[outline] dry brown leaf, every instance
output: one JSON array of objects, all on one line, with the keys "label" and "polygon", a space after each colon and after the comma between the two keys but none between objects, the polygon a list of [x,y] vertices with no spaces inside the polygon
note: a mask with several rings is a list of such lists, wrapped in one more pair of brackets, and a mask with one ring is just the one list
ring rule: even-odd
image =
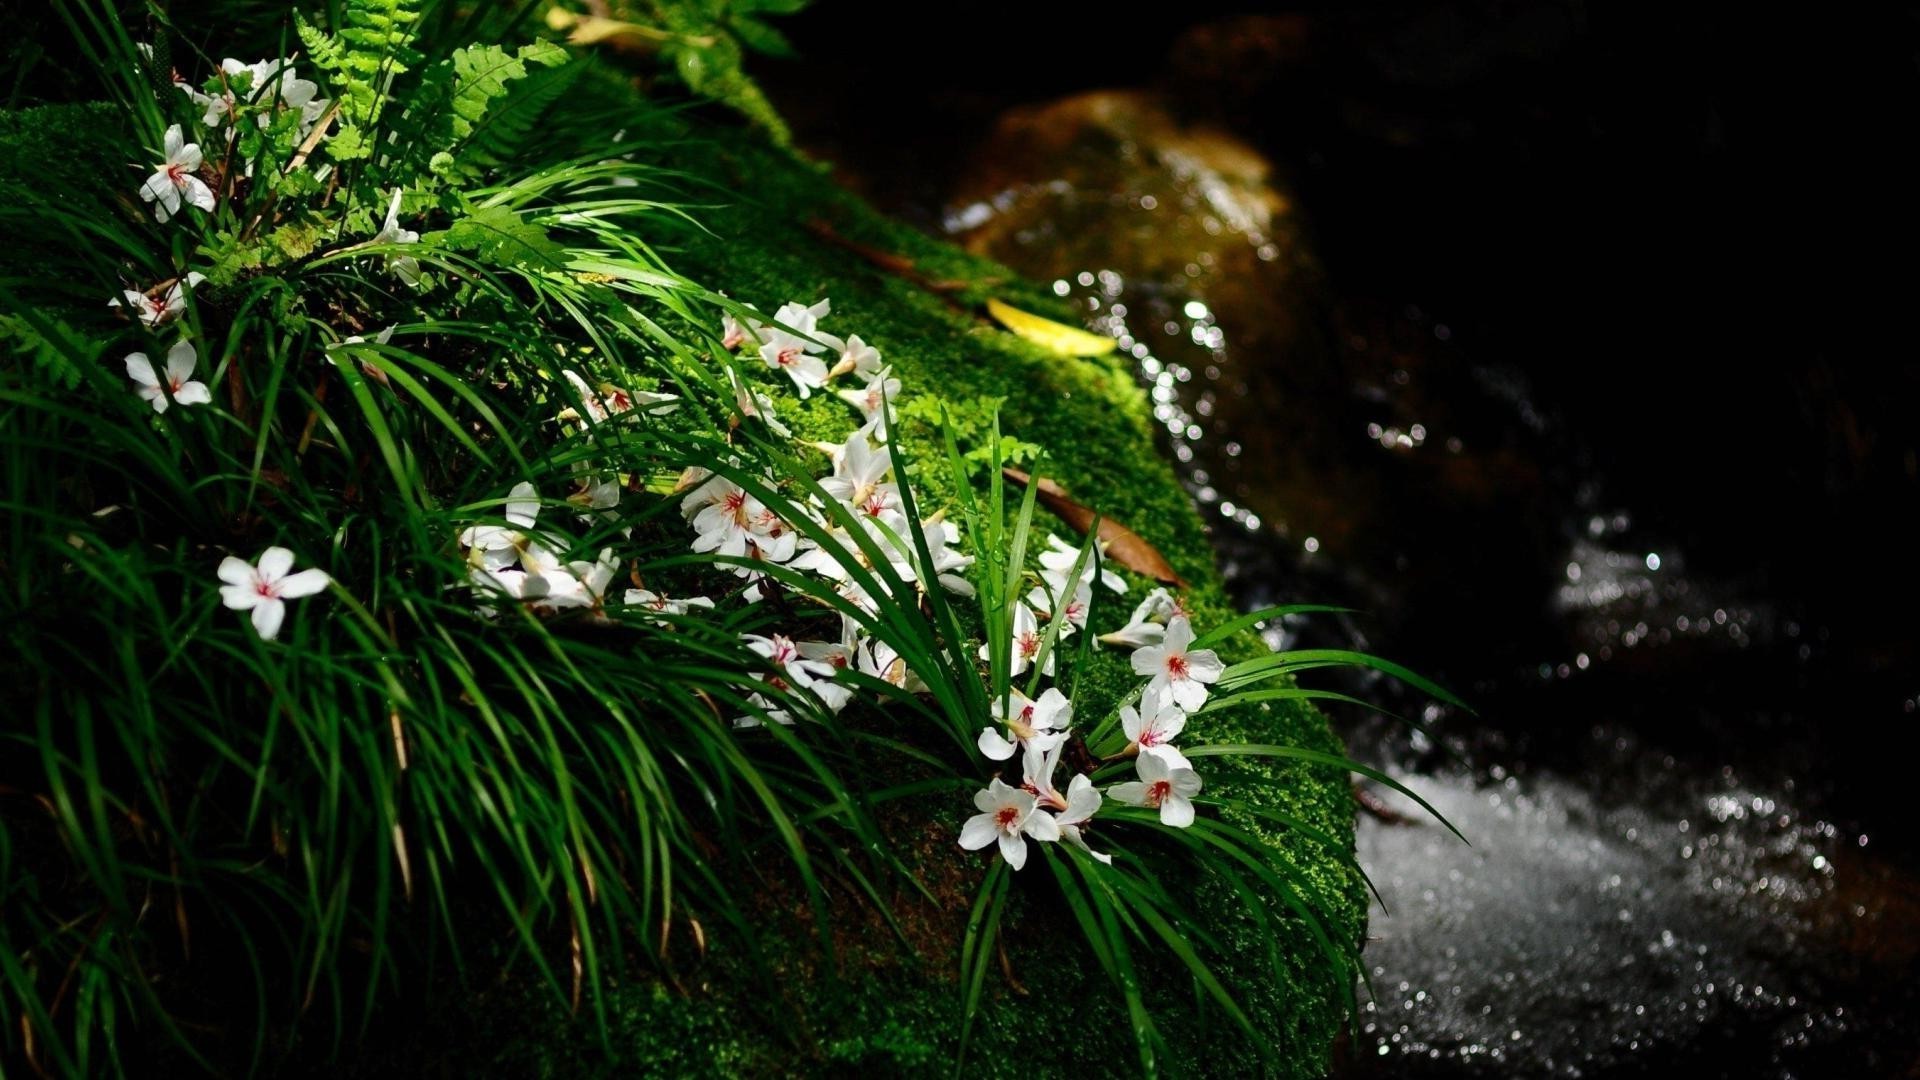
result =
[{"label": "dry brown leaf", "polygon": [[[1162,554],[1140,535],[1112,518],[1098,515],[1091,509],[1073,500],[1055,481],[1042,477],[1037,484],[1037,501],[1084,536],[1099,517],[1099,539],[1105,546],[1105,557],[1126,568],[1150,577],[1159,582],[1185,589],[1188,584],[1171,566]],[[1007,466],[1002,473],[1009,480],[1023,486],[1033,482],[1028,473]]]}]

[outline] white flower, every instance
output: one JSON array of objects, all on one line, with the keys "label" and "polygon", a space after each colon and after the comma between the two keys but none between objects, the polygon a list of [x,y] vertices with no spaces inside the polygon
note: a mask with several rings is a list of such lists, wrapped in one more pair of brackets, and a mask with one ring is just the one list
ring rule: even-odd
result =
[{"label": "white flower", "polygon": [[[778,669],[779,673],[771,676],[755,676],[777,689],[791,693],[798,689],[809,691],[833,708],[832,698],[845,688],[832,685],[834,667],[829,664],[807,659],[793,641],[782,635],[767,637],[749,634],[742,637],[750,650],[766,658]],[[750,699],[757,705],[761,706],[776,723],[790,724],[794,721],[787,711],[773,706],[766,698],[756,694]],[[735,725],[741,727],[758,726],[759,720],[753,717],[736,718]]]},{"label": "white flower", "polygon": [[767,367],[785,372],[794,383],[799,396],[803,400],[809,397],[813,389],[824,386],[828,370],[823,360],[809,354],[820,346],[779,329],[771,329],[759,352]]},{"label": "white flower", "polygon": [[890,441],[892,419],[887,404],[898,401],[902,384],[900,379],[890,377],[890,368],[875,372],[864,387],[857,389],[846,389],[835,392],[841,399],[861,411],[865,421],[863,431],[876,433],[881,442]]},{"label": "white flower", "polygon": [[728,375],[734,390],[736,406],[743,417],[760,419],[773,433],[783,438],[792,438],[792,432],[781,422],[769,396],[748,385],[729,366]]},{"label": "white flower", "polygon": [[998,840],[1000,855],[1017,871],[1023,867],[1027,857],[1026,836],[1045,842],[1058,841],[1061,834],[1053,815],[1038,811],[1036,797],[1029,793],[1010,787],[996,777],[990,781],[989,787],[976,793],[973,803],[980,812],[967,820],[960,833],[959,844],[967,850],[979,850]]},{"label": "white flower", "polygon": [[858,671],[913,693],[925,692],[928,688],[924,681],[912,672],[893,647],[875,638],[863,643],[859,650],[857,659]]},{"label": "white flower", "polygon": [[1063,837],[1103,863],[1111,865],[1113,856],[1105,853],[1093,851],[1084,838],[1084,827],[1097,811],[1103,800],[1100,792],[1085,774],[1074,774],[1066,793],[1066,808],[1055,818]]},{"label": "white flower", "polygon": [[[1029,591],[1026,599],[1029,605],[1050,619],[1063,618],[1059,635],[1060,640],[1065,640],[1077,629],[1085,627],[1092,599],[1091,586],[1084,580],[1069,588],[1063,577],[1048,573],[1042,575],[1042,584]],[[1056,607],[1056,599],[1064,598]]]},{"label": "white flower", "polygon": [[1194,636],[1186,616],[1176,616],[1169,622],[1162,645],[1138,648],[1130,658],[1135,673],[1152,677],[1142,697],[1149,702],[1158,695],[1168,695],[1183,711],[1194,712],[1204,705],[1208,692],[1205,685],[1217,682],[1225,668],[1213,650],[1187,651]]},{"label": "white flower", "polygon": [[143,200],[155,204],[155,218],[163,224],[179,211],[183,201],[208,212],[214,210],[215,198],[206,184],[193,174],[202,166],[202,155],[199,145],[185,142],[181,126],[176,124],[169,127],[164,136],[164,160],[155,166],[155,171],[140,188],[140,195]]},{"label": "white flower", "polygon": [[[370,242],[376,244],[411,244],[419,241],[419,232],[402,228],[399,224],[398,217],[404,191],[396,186],[393,193],[383,226]],[[421,271],[417,259],[411,256],[388,256],[388,268],[408,286],[417,286],[421,280]]]},{"label": "white flower", "polygon": [[107,306],[124,308],[135,315],[147,328],[155,328],[179,316],[184,310],[186,292],[204,282],[205,276],[198,272],[191,272],[182,279],[175,279],[151,295],[134,290],[123,290],[123,299],[110,300]]},{"label": "white flower", "polygon": [[1187,615],[1178,600],[1163,587],[1156,587],[1135,608],[1126,625],[1119,630],[1100,636],[1097,640],[1103,643],[1132,648],[1161,645],[1164,639],[1166,623],[1173,617]]},{"label": "white flower", "polygon": [[1178,706],[1163,698],[1155,699],[1143,698],[1144,713],[1131,706],[1123,706],[1119,712],[1124,732],[1129,741],[1129,749],[1142,754],[1156,754],[1174,768],[1190,768],[1190,762],[1170,744],[1184,728],[1188,716]]},{"label": "white flower", "polygon": [[820,486],[828,495],[846,504],[855,511],[877,516],[898,508],[899,498],[897,486],[884,480],[892,468],[890,449],[873,450],[863,432],[855,432],[834,456],[834,473],[820,480]]},{"label": "white flower", "polygon": [[[1050,533],[1047,539],[1048,549],[1038,556],[1038,560],[1046,571],[1050,571],[1058,580],[1064,580],[1071,571],[1079,556],[1079,548],[1069,544]],[[1115,593],[1124,593],[1127,588],[1125,581],[1116,572],[1105,568],[1104,562],[1098,572],[1099,581]],[[1082,580],[1093,582],[1096,572],[1094,559],[1089,557],[1081,571]],[[1103,543],[1101,550],[1106,550]]]},{"label": "white flower", "polygon": [[[624,595],[625,604],[644,608],[658,615],[684,615],[694,608],[711,609],[715,607],[714,601],[705,597],[691,597],[675,599],[644,589],[627,589]],[[660,625],[669,625],[665,619],[654,619]]]},{"label": "white flower", "polygon": [[[678,408],[678,395],[626,390],[603,383],[597,391],[575,371],[568,369],[561,372],[569,382],[593,423],[603,423],[612,416],[638,409],[649,415],[666,415]],[[570,405],[555,418],[563,422],[578,421],[584,431],[591,425]]]},{"label": "white flower", "polygon": [[[742,636],[750,650],[766,658],[794,684],[803,687],[812,687],[818,679],[832,679],[835,669],[834,665],[809,659],[803,654],[799,646],[786,636],[777,634],[770,637],[750,634]],[[774,685],[786,688],[776,675]]]},{"label": "white flower", "polygon": [[523,481],[512,488],[505,509],[505,517],[514,528],[489,525],[471,526],[462,532],[458,542],[471,549],[468,560],[485,569],[500,570],[512,565],[528,542],[521,530],[530,529],[536,521],[540,506],[537,490],[532,483]]},{"label": "white flower", "polygon": [[[824,298],[813,305],[805,306],[796,301],[790,301],[776,310],[773,320],[795,333],[809,337],[821,337],[818,330],[818,320],[827,316],[831,310],[830,299]],[[824,339],[837,349],[845,347],[837,339],[828,334]],[[821,351],[822,346],[810,345],[808,351],[813,352]]]},{"label": "white flower", "polygon": [[1009,690],[1009,708],[1003,708],[1003,702],[996,700],[991,703],[991,717],[1003,722],[1014,739],[1010,741],[991,725],[983,728],[977,738],[977,746],[983,755],[992,760],[1007,760],[1023,745],[1045,751],[1059,746],[1066,738],[1072,715],[1072,703],[1056,688],[1049,688],[1035,701],[1016,690]]},{"label": "white flower", "polygon": [[1143,754],[1135,759],[1139,780],[1118,784],[1109,789],[1108,794],[1118,801],[1138,806],[1158,807],[1163,825],[1183,828],[1192,824],[1195,814],[1191,798],[1199,793],[1202,787],[1201,779],[1192,768],[1171,766],[1164,758],[1154,754]]},{"label": "white flower", "polygon": [[[1027,671],[1038,659],[1044,639],[1033,610],[1024,603],[1016,603],[1013,614],[1010,675],[1017,676]],[[1054,674],[1054,652],[1049,650],[1042,673],[1050,677]],[[983,643],[978,654],[982,660],[989,660],[991,655],[989,646]]]},{"label": "white flower", "polygon": [[[682,501],[682,514],[688,516],[697,534],[692,546],[695,551],[783,563],[793,558],[798,546],[798,535],[785,521],[732,481],[712,475]],[[740,577],[750,576],[753,570],[744,566],[733,566],[733,571]]]},{"label": "white flower", "polygon": [[289,574],[295,559],[293,553],[284,547],[268,547],[259,557],[256,566],[236,557],[227,556],[216,571],[223,584],[220,589],[224,606],[234,610],[251,610],[251,624],[263,640],[272,640],[277,636],[285,615],[285,600],[313,595],[325,589],[332,579],[318,568]]},{"label": "white flower", "polygon": [[570,575],[579,583],[579,589],[566,597],[564,602],[554,605],[558,607],[590,607],[595,622],[608,622],[605,613],[606,593],[620,565],[611,548],[601,549],[595,562],[575,561],[569,564]]},{"label": "white flower", "polygon": [[[722,314],[722,346],[730,351],[749,341],[759,344],[760,334],[764,324],[750,317],[742,321],[731,314]],[[751,310],[753,305],[744,305]]]},{"label": "white flower", "polygon": [[830,379],[850,372],[865,375],[871,375],[882,370],[881,355],[878,350],[867,344],[857,335],[849,335],[841,352],[840,358],[829,374]]},{"label": "white flower", "polygon": [[197,362],[197,353],[190,341],[183,339],[171,347],[167,355],[164,381],[155,371],[147,355],[139,352],[129,354],[125,359],[126,372],[136,385],[136,392],[141,398],[150,402],[157,413],[164,413],[169,407],[170,399],[183,405],[206,404],[211,402],[210,391],[204,383],[190,380]]},{"label": "white flower", "polygon": [[[795,645],[803,658],[818,664],[823,664],[833,671],[857,669],[859,648],[856,623],[843,619],[842,640],[838,642],[812,641],[799,642]],[[811,689],[836,713],[843,709],[853,696],[852,687],[828,680],[821,680],[812,684]]]}]

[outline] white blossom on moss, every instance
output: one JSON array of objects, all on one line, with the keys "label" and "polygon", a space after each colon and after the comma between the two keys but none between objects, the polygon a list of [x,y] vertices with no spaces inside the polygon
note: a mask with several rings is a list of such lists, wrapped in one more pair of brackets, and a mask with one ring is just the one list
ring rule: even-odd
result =
[{"label": "white blossom on moss", "polygon": [[1027,859],[1026,838],[1030,836],[1037,841],[1050,842],[1060,840],[1060,829],[1052,814],[1039,811],[1036,796],[1009,786],[996,777],[991,780],[988,787],[976,793],[973,800],[979,813],[964,822],[959,839],[960,846],[968,850],[979,850],[997,842],[1000,854],[1014,870],[1021,870]]}]

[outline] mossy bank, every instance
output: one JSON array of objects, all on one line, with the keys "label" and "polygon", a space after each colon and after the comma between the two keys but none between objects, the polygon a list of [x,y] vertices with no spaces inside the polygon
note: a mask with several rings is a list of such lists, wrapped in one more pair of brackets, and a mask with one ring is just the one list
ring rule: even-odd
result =
[{"label": "mossy bank", "polygon": [[[963,448],[981,444],[996,414],[1007,436],[1042,448],[1044,471],[1085,504],[1141,533],[1191,584],[1184,601],[1202,628],[1231,618],[1202,522],[1168,463],[1155,451],[1149,402],[1124,358],[1066,359],[1005,332],[979,315],[986,296],[1071,321],[1058,299],[1006,271],[883,219],[807,164],[715,112],[664,112],[632,99],[633,127],[663,135],[635,142],[666,171],[697,225],[645,238],[677,271],[766,311],[787,300],[832,299],[834,324],[878,346],[907,387],[899,438],[915,460],[937,458],[946,425]],[[602,1004],[577,1010],[522,964],[504,972],[493,955],[467,956],[464,977],[407,988],[405,998],[378,1012],[362,1049],[345,1053],[353,1075],[790,1075],[858,1069],[884,1075],[950,1072],[959,1046],[962,995],[956,957],[974,887],[990,856],[962,851],[952,841],[969,807],[942,796],[905,804],[888,822],[892,837],[928,895],[898,889],[896,929],[847,894],[837,894],[835,969],[827,967],[802,902],[781,895],[777,878],[740,884],[760,891],[768,925],[757,955],[718,927],[698,943],[690,927],[675,927],[670,977],[627,976]],[[1139,972],[1169,1051],[1157,1064],[1168,1075],[1322,1075],[1347,1003],[1306,926],[1276,902],[1271,933],[1238,914],[1238,901],[1198,881],[1168,885],[1191,896],[1219,972],[1280,1053],[1263,1064],[1225,1016],[1203,1004],[1177,963],[1149,964]],[[1004,924],[1004,961],[995,965],[966,1051],[967,1073],[1014,1076],[1042,1068],[1126,1074],[1138,1067],[1125,1010],[1042,875],[1031,868],[1017,880]],[[118,129],[118,118],[97,108],[64,107],[0,116],[0,186],[65,184],[78,194],[126,187],[119,164],[91,142]],[[1214,781],[1348,843],[1353,805],[1344,771],[1278,763],[1252,784],[1223,769]],[[1320,914],[1335,939],[1356,943],[1364,932],[1365,900],[1358,876],[1318,842],[1247,815],[1241,824],[1262,832],[1328,902]],[[1295,701],[1198,716],[1189,731],[1204,741],[1284,744],[1340,752],[1321,714]],[[1132,683],[1123,653],[1098,653],[1075,692],[1081,716],[1101,716]],[[782,417],[807,441],[844,439],[852,414],[830,394],[803,403],[782,398]],[[1148,582],[1130,575],[1131,595],[1096,607],[1093,630],[1115,629]],[[75,296],[68,317],[78,327],[104,319],[104,298]],[[32,252],[12,250],[0,259],[8,276],[33,273]],[[938,469],[914,475],[934,505],[946,501]],[[1246,633],[1221,650],[1230,662],[1264,648]],[[1275,985],[1268,957],[1276,949],[1292,977]],[[297,1058],[322,1069],[320,1049]],[[593,93],[624,93],[603,79]]]}]

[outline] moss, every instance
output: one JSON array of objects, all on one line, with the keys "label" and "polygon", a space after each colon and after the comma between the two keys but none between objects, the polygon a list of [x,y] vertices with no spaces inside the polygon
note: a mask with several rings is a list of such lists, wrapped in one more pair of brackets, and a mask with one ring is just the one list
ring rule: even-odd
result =
[{"label": "moss", "polygon": [[[939,394],[960,437],[975,438],[997,413],[1006,432],[1046,449],[1045,471],[1086,504],[1140,532],[1192,585],[1186,601],[1202,626],[1232,617],[1198,512],[1155,447],[1150,403],[1123,358],[1063,359],[1000,330],[976,314],[988,294],[1061,320],[1075,317],[1055,296],[1005,270],[887,220],[830,183],[817,168],[698,114],[659,163],[680,173],[704,227],[647,237],[680,272],[767,310],[788,299],[833,298],[832,329],[856,332],[884,352],[912,395]],[[957,1042],[957,926],[986,857],[963,855],[951,841],[965,805],[907,806],[892,828],[911,864],[933,885],[937,902],[900,898],[919,956],[849,899],[840,979],[826,979],[805,918],[774,922],[760,969],[723,933],[671,983],[641,978],[614,987],[603,1001],[604,1043],[590,1009],[575,1017],[548,987],[521,974],[491,985],[442,984],[412,1008],[398,1006],[375,1030],[381,1049],[353,1063],[352,1074],[571,1076],[643,1071],[650,1075],[784,1075],[857,1069],[891,1075],[931,1071],[953,1060]],[[994,976],[969,1048],[969,1071],[1000,1076],[1031,1071],[1037,1037],[1048,1065],[1102,1071],[1130,1070],[1134,1061],[1124,1011],[1035,873],[1017,882],[1006,920],[1007,966],[1026,993]],[[1280,1050],[1280,1075],[1324,1073],[1343,1006],[1299,921],[1279,917],[1277,940],[1268,942],[1217,883],[1197,883],[1196,907],[1222,946],[1219,969]],[[89,199],[113,167],[70,133],[114,123],[111,113],[85,108],[0,115],[0,192],[48,160]],[[1222,1016],[1199,1017],[1191,982],[1165,962],[1144,972],[1176,1074],[1248,1075],[1264,1071]],[[1350,839],[1352,805],[1345,774],[1335,769],[1260,764],[1266,781],[1237,793],[1282,809],[1324,833]],[[1207,741],[1275,742],[1336,751],[1341,748],[1317,711],[1292,703],[1199,717],[1190,730]],[[1365,925],[1360,881],[1329,853],[1247,818],[1332,906],[1324,914],[1335,935],[1357,943]],[[778,393],[784,415],[803,439],[843,439],[853,414],[830,394],[801,403]],[[1075,689],[1082,715],[1099,715],[1134,683],[1121,655],[1099,653]],[[902,441],[922,461],[939,445],[935,420],[923,409],[901,423]],[[849,247],[823,239],[818,223],[846,242],[910,259],[912,275],[886,270]],[[952,495],[942,471],[930,469],[915,478],[935,504]],[[1097,604],[1095,631],[1120,625],[1129,602]],[[1261,651],[1259,639],[1244,634],[1222,649],[1231,660]],[[1290,977],[1276,986],[1265,963],[1277,948]],[[470,973],[499,968],[505,956],[469,959]],[[1131,599],[1150,583],[1133,577]]]},{"label": "moss", "polygon": [[[1186,599],[1200,626],[1232,618],[1200,516],[1154,443],[1150,402],[1123,358],[1063,359],[999,329],[977,314],[989,294],[1064,321],[1076,316],[1050,293],[1005,269],[884,219],[811,167],[745,133],[696,123],[693,135],[659,163],[693,184],[693,202],[724,190],[724,202],[697,212],[706,230],[647,237],[678,271],[767,311],[787,300],[832,299],[831,328],[875,344],[904,381],[903,399],[938,393],[962,442],[985,431],[997,412],[1004,432],[1046,449],[1045,470],[1084,503],[1140,532],[1192,585]],[[888,1075],[921,1072],[954,1060],[958,1032],[957,933],[914,958],[876,922],[874,943],[842,981],[784,978],[776,988],[739,961],[710,955],[696,987],[666,995],[654,983],[610,995],[612,1058],[594,1058],[600,1069],[642,1068],[655,1075],[786,1075],[856,1068]],[[1066,918],[1018,889],[1007,922],[1008,965],[1025,994],[994,977],[968,1051],[969,1073],[1010,1076],[1028,1071],[1038,1036],[1049,1064],[1130,1071],[1135,1060],[1124,1012]],[[1281,1052],[1281,1076],[1324,1074],[1345,1003],[1299,921],[1282,917],[1280,940],[1269,943],[1221,886],[1203,883],[1196,904],[1226,946],[1217,967]],[[1166,964],[1148,973],[1169,980],[1151,999],[1170,1044],[1169,1074],[1239,1075],[1268,1072],[1223,1016],[1197,1017],[1189,979]],[[1279,809],[1334,837],[1351,837],[1352,802],[1345,773],[1324,767],[1248,766],[1268,783],[1244,786],[1235,795]],[[1365,899],[1358,878],[1326,852],[1241,814],[1237,823],[1263,834],[1332,906],[1323,913],[1334,936],[1358,943],[1364,927]],[[1315,709],[1289,703],[1203,716],[1189,729],[1207,741],[1281,743],[1337,752],[1343,749]],[[986,860],[958,854],[951,836],[966,806],[914,806],[898,834],[926,837],[914,869],[931,876],[959,861],[964,875],[955,891],[935,890],[946,905],[965,904]],[[798,438],[839,442],[850,428],[852,413],[830,394],[799,403],[776,374],[751,373],[762,379]],[[1074,690],[1082,715],[1101,715],[1136,683],[1122,655],[1099,653]],[[548,1024],[569,1025],[551,995],[541,995],[521,1065],[540,1075],[557,1069],[539,1046],[571,1063],[586,1037],[556,1038]],[[938,454],[941,436],[931,411],[908,408],[898,428],[903,445],[921,462]],[[807,928],[796,922],[792,939],[768,943],[773,970],[815,972]],[[1130,574],[1131,592],[1119,602],[1095,603],[1095,630],[1116,629],[1149,581]],[[844,241],[911,260],[911,274],[890,271],[845,245],[823,239],[820,223]],[[953,494],[941,468],[914,478],[935,506]],[[1250,633],[1222,648],[1230,661],[1265,651]],[[1291,978],[1274,986],[1266,958],[1277,947]],[[1067,531],[1042,513],[1040,527]]]}]

